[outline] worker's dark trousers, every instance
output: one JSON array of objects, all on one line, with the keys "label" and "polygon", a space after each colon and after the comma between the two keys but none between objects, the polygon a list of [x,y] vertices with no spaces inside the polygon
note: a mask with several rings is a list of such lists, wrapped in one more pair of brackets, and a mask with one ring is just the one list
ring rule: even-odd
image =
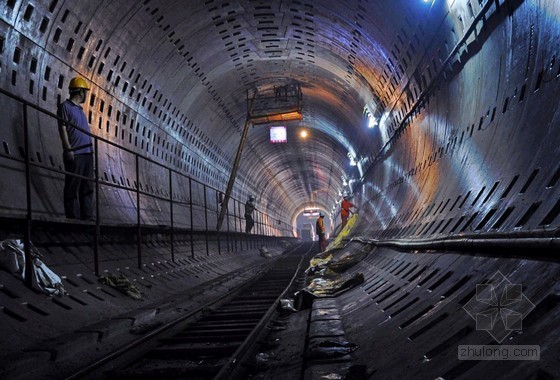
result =
[{"label": "worker's dark trousers", "polygon": [[246,223],[245,232],[248,233],[250,233],[254,225],[254,221],[252,216],[247,214],[245,215]]},{"label": "worker's dark trousers", "polygon": [[345,215],[341,215],[341,221],[342,221],[341,225],[341,229],[344,228],[348,221],[349,215],[343,216]]},{"label": "worker's dark trousers", "polygon": [[[74,160],[64,160],[65,171],[70,172],[65,176],[64,197],[64,204],[65,214],[67,218],[78,219],[93,219],[93,190],[94,186],[91,178],[93,178],[93,154],[78,154],[74,155]],[[90,178],[89,180],[75,176],[76,175],[83,177]]]},{"label": "worker's dark trousers", "polygon": [[321,252],[324,252],[328,244],[324,234],[318,234],[319,247]]}]

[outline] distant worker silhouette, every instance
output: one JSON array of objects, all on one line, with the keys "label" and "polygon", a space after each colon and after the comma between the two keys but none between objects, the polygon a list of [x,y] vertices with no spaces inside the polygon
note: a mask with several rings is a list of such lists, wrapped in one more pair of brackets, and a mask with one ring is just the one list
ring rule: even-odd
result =
[{"label": "distant worker silhouette", "polygon": [[327,245],[326,242],[325,234],[326,232],[324,224],[324,214],[321,212],[318,217],[316,221],[316,231],[318,238],[320,251],[323,252],[325,251]]},{"label": "distant worker silhouette", "polygon": [[255,206],[254,202],[255,200],[254,196],[250,196],[248,200],[245,204],[245,212],[244,216],[246,221],[245,232],[247,233],[251,233],[251,231],[254,225],[253,215],[254,209],[255,211]]},{"label": "distant worker silhouette", "polygon": [[59,134],[62,141],[64,166],[66,173],[64,191],[64,208],[66,217],[72,219],[93,220],[93,182],[85,178],[93,178],[94,169],[93,150],[93,138],[87,134],[90,130],[87,119],[81,104],[85,103],[89,86],[82,77],[74,77],[68,85],[70,97],[58,106],[57,115],[62,120],[58,121]]},{"label": "distant worker silhouette", "polygon": [[348,219],[351,213],[352,213],[351,208],[355,208],[354,204],[349,200],[349,196],[344,196],[341,205],[341,211],[340,211],[342,223],[341,228],[344,228],[348,221]]}]

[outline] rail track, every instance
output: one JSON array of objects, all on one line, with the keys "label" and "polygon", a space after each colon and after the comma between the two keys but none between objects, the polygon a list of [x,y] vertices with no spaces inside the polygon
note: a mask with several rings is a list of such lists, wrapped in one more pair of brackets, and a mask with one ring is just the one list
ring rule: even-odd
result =
[{"label": "rail track", "polygon": [[257,340],[267,333],[272,318],[277,311],[278,302],[297,279],[304,276],[303,272],[312,253],[313,244],[307,243],[296,248],[279,259],[269,268],[245,284],[215,307],[207,308],[201,312],[196,320],[192,318],[177,322],[141,338],[118,351],[110,354],[67,379],[102,379],[106,380],[149,379],[168,379],[212,380],[231,379],[230,373],[239,373],[239,365],[247,360],[246,356]]}]

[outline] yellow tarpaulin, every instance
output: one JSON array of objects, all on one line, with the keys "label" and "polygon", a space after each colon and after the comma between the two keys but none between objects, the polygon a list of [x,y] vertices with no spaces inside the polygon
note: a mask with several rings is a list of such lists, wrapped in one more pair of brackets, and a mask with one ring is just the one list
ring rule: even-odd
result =
[{"label": "yellow tarpaulin", "polygon": [[356,222],[358,218],[358,214],[354,213],[348,220],[347,224],[346,225],[340,232],[332,242],[327,246],[327,250],[337,248],[341,248],[343,239],[347,238],[352,228]]}]

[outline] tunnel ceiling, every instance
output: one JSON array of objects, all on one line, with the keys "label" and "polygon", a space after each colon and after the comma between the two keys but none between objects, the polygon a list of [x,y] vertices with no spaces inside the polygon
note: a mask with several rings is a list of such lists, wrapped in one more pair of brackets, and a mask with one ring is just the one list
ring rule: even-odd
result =
[{"label": "tunnel ceiling", "polygon": [[[54,16],[44,39],[36,38],[37,46],[66,61],[69,66],[96,85],[94,91],[107,92],[188,147],[188,135],[179,133],[178,122],[201,131],[214,154],[205,151],[206,163],[220,172],[221,188],[225,189],[247,114],[247,92],[297,82],[302,86],[304,120],[288,123],[288,143],[273,145],[268,142],[268,125],[252,126],[243,154],[234,194],[239,197],[256,194],[259,202],[286,216],[293,217],[303,205],[318,205],[328,210],[340,199],[340,195],[352,189],[342,184],[358,180],[382,145],[374,130],[366,128],[364,106],[378,119],[398,101],[406,77],[393,75],[396,54],[402,55],[404,64],[413,67],[420,52],[406,46],[407,41],[420,38],[430,39],[411,32],[424,22],[431,5],[409,0],[353,1],[254,1],[248,0],[168,1],[58,1],[33,5]],[[25,3],[13,3],[13,8],[2,16],[31,38],[39,22],[32,26],[27,21],[33,17]],[[296,131],[304,126],[312,135],[305,141],[299,141]],[[349,152],[354,155],[360,166],[350,166]],[[162,122],[161,111],[167,112],[170,116]]]},{"label": "tunnel ceiling", "polygon": [[[224,147],[232,158],[235,154],[239,132],[245,121],[247,90],[256,89],[262,90],[298,81],[302,86],[304,119],[299,123],[289,123],[290,134],[287,144],[272,146],[268,141],[268,126],[256,126],[249,134],[237,183],[249,193],[257,194],[259,203],[293,212],[303,204],[315,204],[329,209],[343,191],[343,179],[359,178],[358,170],[349,166],[348,151],[363,152],[368,150],[369,143],[362,116],[364,105],[374,105],[379,111],[385,107],[378,98],[382,81],[378,65],[386,62],[385,54],[375,37],[379,28],[370,15],[387,14],[386,8],[355,2],[285,2],[255,1],[157,2],[151,1],[142,3],[139,16],[150,19],[143,25],[153,25],[152,35],[159,35],[163,40],[155,44],[154,48],[171,43],[176,48],[165,54],[157,53],[157,57],[166,56],[166,60],[158,63],[168,77],[173,72],[179,80],[168,80],[168,86],[177,86],[177,82],[183,82],[174,92],[186,114],[190,116]],[[211,125],[203,118],[214,111],[231,115],[231,119]],[[292,131],[299,127],[306,127],[313,133],[303,144]],[[182,65],[174,62],[177,54],[181,56]],[[219,95],[208,101],[208,94],[214,92]]]}]

